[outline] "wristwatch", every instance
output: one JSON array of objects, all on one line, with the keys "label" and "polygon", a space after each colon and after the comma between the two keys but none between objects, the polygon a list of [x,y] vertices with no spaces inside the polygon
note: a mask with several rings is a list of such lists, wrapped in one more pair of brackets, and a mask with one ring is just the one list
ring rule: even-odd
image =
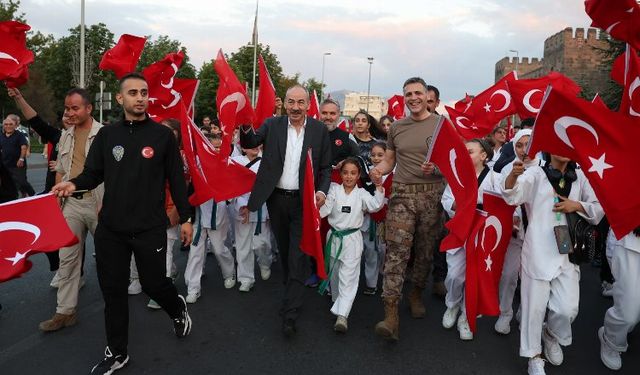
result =
[{"label": "wristwatch", "polygon": [[25,158],[22,157],[18,159],[21,161],[25,161]]}]

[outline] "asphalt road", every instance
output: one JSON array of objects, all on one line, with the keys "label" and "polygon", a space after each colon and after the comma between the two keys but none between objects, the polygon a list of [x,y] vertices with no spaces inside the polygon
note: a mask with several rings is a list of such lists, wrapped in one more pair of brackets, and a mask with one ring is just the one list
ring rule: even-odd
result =
[{"label": "asphalt road", "polygon": [[[399,343],[388,343],[375,336],[373,327],[384,316],[380,296],[357,296],[349,321],[349,333],[337,336],[332,329],[334,319],[329,310],[331,300],[308,288],[304,310],[298,322],[298,333],[293,339],[285,339],[280,332],[280,320],[277,313],[282,290],[280,266],[274,265],[272,278],[267,281],[258,280],[251,293],[241,294],[237,289],[225,290],[214,256],[208,256],[203,284],[203,295],[197,303],[189,306],[193,322],[192,335],[182,340],[174,336],[171,323],[166,314],[146,308],[147,297],[143,294],[130,297],[129,365],[117,374],[426,374],[526,374],[527,360],[518,356],[519,331],[514,323],[510,336],[500,336],[493,331],[494,317],[479,318],[479,330],[472,342],[461,342],[456,331],[443,329],[440,323],[445,307],[442,301],[428,294],[424,298],[427,308],[427,318],[418,320],[411,319],[406,301],[401,308],[400,339]],[[51,317],[55,311],[56,291],[48,286],[52,276],[44,255],[33,255],[34,268],[21,278],[0,285],[0,302],[4,306],[0,316],[0,374],[86,374],[101,357],[105,346],[102,299],[97,282],[92,240],[88,240],[85,269],[86,285],[80,292],[78,325],[45,335],[38,330],[38,323]],[[600,296],[598,270],[584,265],[582,272],[580,313],[573,325],[574,344],[565,349],[565,363],[558,367],[546,366],[547,374],[614,374],[601,364],[596,332],[611,301]],[[638,329],[630,335],[630,349],[623,357],[623,369],[617,374],[640,374],[640,333]],[[29,171],[29,178],[37,192],[42,190],[44,183],[42,162],[34,159],[30,166],[42,165]],[[184,270],[187,253],[175,251],[179,270]],[[186,293],[182,273],[176,282],[179,292]]]}]

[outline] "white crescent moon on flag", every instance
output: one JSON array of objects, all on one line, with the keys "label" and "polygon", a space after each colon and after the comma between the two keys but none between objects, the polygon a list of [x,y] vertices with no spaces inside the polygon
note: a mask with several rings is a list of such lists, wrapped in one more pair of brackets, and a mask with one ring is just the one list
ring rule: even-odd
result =
[{"label": "white crescent moon on flag", "polygon": [[173,80],[178,70],[177,64],[173,63],[171,65],[172,69],[173,67],[174,72],[167,84],[160,82],[161,86],[168,89],[172,89],[173,85]]},{"label": "white crescent moon on flag", "polygon": [[497,234],[496,241],[495,243],[489,252],[493,252],[497,247],[501,241],[502,237],[502,224],[496,216],[489,216],[486,220],[483,230],[482,239],[483,250],[484,248],[484,240],[486,236],[486,232],[489,227],[493,227]]},{"label": "white crescent moon on flag", "polygon": [[14,61],[17,64],[19,64],[19,61],[15,58],[9,54],[8,54],[4,52],[0,52],[0,59],[5,59]]},{"label": "white crescent moon on flag", "polygon": [[632,97],[635,91],[639,86],[640,88],[640,76],[637,76],[631,84],[629,88],[629,98],[631,102],[629,111],[632,116],[640,117],[640,113],[638,112],[633,108]]},{"label": "white crescent moon on flag", "polygon": [[456,118],[456,124],[460,127],[465,129],[470,130],[470,128],[462,123],[462,119],[469,120],[469,118],[462,116],[460,116]]},{"label": "white crescent moon on flag", "polygon": [[449,153],[449,156],[450,166],[457,181],[459,185],[463,188],[464,188],[464,186],[461,181],[458,175],[458,173],[455,162],[457,158],[457,154],[454,148],[452,148]]},{"label": "white crescent moon on flag", "polygon": [[596,141],[596,145],[598,145],[599,141],[598,133],[596,131],[592,126],[584,121],[574,117],[570,116],[563,116],[554,122],[554,130],[556,134],[565,144],[573,149],[575,149],[567,133],[568,128],[572,126],[577,126],[583,128],[591,133]]},{"label": "white crescent moon on flag", "polygon": [[511,103],[511,96],[507,91],[503,89],[499,89],[494,92],[490,97],[490,99],[497,94],[503,96],[505,100],[505,104],[504,105],[501,109],[493,111],[496,112],[502,112],[506,110],[509,106]]},{"label": "white crescent moon on flag", "polygon": [[179,102],[181,98],[181,94],[172,88],[171,89],[170,91],[174,98],[170,104],[166,106],[162,105],[163,109],[166,109],[171,108],[177,105]]},{"label": "white crescent moon on flag", "polygon": [[224,98],[220,105],[220,112],[222,112],[224,106],[228,104],[233,102],[237,102],[236,113],[240,112],[245,106],[246,104],[246,100],[243,94],[239,92],[234,92]]},{"label": "white crescent moon on flag", "polygon": [[34,235],[34,238],[31,244],[34,244],[39,238],[41,234],[40,228],[32,224],[27,223],[23,222],[13,221],[4,222],[0,223],[0,232],[12,230],[17,230],[21,231],[28,232]]},{"label": "white crescent moon on flag", "polygon": [[394,103],[392,105],[392,109],[399,105],[399,102],[398,101],[394,101]]},{"label": "white crescent moon on flag", "polygon": [[530,102],[532,96],[537,92],[543,93],[542,92],[542,90],[538,89],[533,89],[528,92],[525,95],[523,99],[523,104],[527,110],[533,113],[538,113],[540,109],[538,108],[533,107]]},{"label": "white crescent moon on flag", "polygon": [[611,25],[607,28],[606,27],[606,31],[609,35],[611,33],[612,29],[616,27],[617,25],[621,23],[621,21],[617,21],[619,22],[616,22]]}]

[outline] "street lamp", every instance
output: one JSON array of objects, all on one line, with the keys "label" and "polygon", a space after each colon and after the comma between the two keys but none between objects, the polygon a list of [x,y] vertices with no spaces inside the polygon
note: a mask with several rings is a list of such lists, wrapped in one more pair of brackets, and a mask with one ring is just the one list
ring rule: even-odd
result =
[{"label": "street lamp", "polygon": [[81,0],[81,14],[80,37],[80,56],[79,77],[79,87],[84,89],[85,85],[85,0]]},{"label": "street lamp", "polygon": [[374,58],[372,57],[367,57],[367,58],[369,65],[368,83],[367,96],[366,110],[368,114],[369,109],[370,93],[371,73],[372,66]]},{"label": "street lamp", "polygon": [[331,52],[325,52],[323,53],[322,62],[321,82],[321,99],[324,99],[325,95],[324,94],[324,85],[325,65],[325,57],[331,55]]},{"label": "street lamp", "polygon": [[519,59],[519,51],[517,50],[512,49],[508,51],[514,53],[515,53],[516,57],[516,61],[515,68],[516,74],[518,73]]}]

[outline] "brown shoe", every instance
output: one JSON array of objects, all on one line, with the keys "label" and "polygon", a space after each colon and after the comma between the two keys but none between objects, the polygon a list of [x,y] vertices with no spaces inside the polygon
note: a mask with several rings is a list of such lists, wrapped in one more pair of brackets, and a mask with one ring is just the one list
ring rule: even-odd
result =
[{"label": "brown shoe", "polygon": [[71,326],[75,325],[77,321],[77,317],[75,313],[69,314],[70,315],[56,313],[50,320],[43,321],[39,325],[40,330],[47,332],[51,332],[56,331],[62,328]]},{"label": "brown shoe", "polygon": [[433,285],[432,290],[432,294],[442,299],[446,298],[447,291],[444,282],[435,282]]},{"label": "brown shoe", "polygon": [[424,289],[420,288],[414,286],[410,292],[408,297],[411,311],[411,316],[416,319],[420,319],[426,317],[426,309],[422,300],[422,294]]},{"label": "brown shoe", "polygon": [[382,321],[376,324],[375,329],[376,334],[390,341],[399,341],[399,321],[398,310],[399,298],[395,297],[386,297],[384,299],[385,319]]}]

